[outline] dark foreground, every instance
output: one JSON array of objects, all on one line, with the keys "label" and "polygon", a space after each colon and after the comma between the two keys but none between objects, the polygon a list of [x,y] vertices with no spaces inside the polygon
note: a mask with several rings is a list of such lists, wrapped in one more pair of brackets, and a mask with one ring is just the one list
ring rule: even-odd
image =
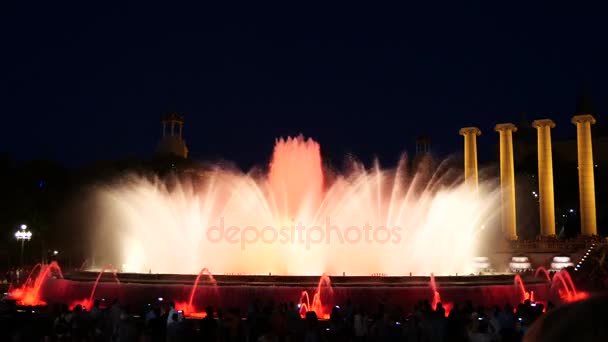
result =
[{"label": "dark foreground", "polygon": [[[105,273],[94,287],[98,274],[89,272],[65,274],[65,279],[48,278],[40,290],[41,299],[49,304],[41,307],[22,307],[9,300],[2,301],[0,341],[368,341],[519,341],[532,322],[552,307],[551,300],[554,296],[549,283],[530,276],[524,276],[524,287],[515,284],[513,275],[484,276],[436,277],[437,293],[432,290],[429,277],[332,277],[331,284],[320,282],[318,277],[244,276],[202,276],[197,287],[192,286],[196,276],[190,275],[119,274],[117,278]],[[306,313],[301,304],[313,305],[313,296],[320,293],[322,311]],[[526,301],[525,296],[533,293],[538,302]],[[186,305],[192,297],[192,307]]]},{"label": "dark foreground", "polygon": [[[530,325],[543,314],[545,307],[528,301],[514,308],[508,304],[504,306],[482,306],[466,300],[463,304],[455,304],[447,316],[442,304],[432,307],[429,301],[418,301],[410,311],[395,303],[378,303],[374,310],[365,311],[355,302],[346,302],[334,307],[329,320],[319,320],[314,312],[307,313],[305,319],[300,318],[297,305],[265,303],[255,300],[249,302],[244,312],[235,307],[224,311],[207,307],[208,316],[202,319],[185,319],[174,309],[169,301],[142,307],[136,307],[116,301],[112,303],[98,300],[90,311],[84,310],[79,306],[70,311],[66,304],[40,308],[17,307],[14,302],[2,301],[0,320],[0,340],[5,341],[329,341],[519,341]],[[546,310],[553,310],[550,303]]]}]

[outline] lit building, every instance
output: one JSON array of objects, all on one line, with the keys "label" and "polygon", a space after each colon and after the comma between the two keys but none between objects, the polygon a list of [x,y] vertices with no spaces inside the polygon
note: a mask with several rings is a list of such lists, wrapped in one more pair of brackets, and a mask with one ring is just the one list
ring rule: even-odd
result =
[{"label": "lit building", "polygon": [[[579,202],[580,194],[577,137],[577,129],[570,122],[558,121],[556,125],[565,127],[569,133],[565,138],[552,139],[552,159],[555,187],[555,234],[559,237],[573,237],[582,233],[586,235],[595,234],[581,231],[581,206]],[[518,222],[518,231],[522,232],[525,238],[530,239],[541,234],[540,225],[542,218],[538,214],[541,199],[539,195],[541,191],[539,175],[537,129],[532,125],[532,121],[523,114],[517,125],[519,129],[517,138],[514,138],[514,158],[516,162],[517,210],[523,220]],[[602,189],[608,186],[608,182],[601,175],[601,170],[608,166],[608,127],[607,122],[603,122],[598,118],[598,124],[590,126],[593,155],[593,168],[595,172],[595,189]],[[608,198],[601,191],[594,194],[597,208],[597,225],[598,233],[605,234],[608,221]],[[578,98],[576,109],[573,115],[577,116],[596,113],[592,106],[589,95],[584,94]],[[539,204],[534,207],[533,203]]]},{"label": "lit building", "polygon": [[429,172],[434,169],[434,161],[431,149],[431,140],[430,136],[426,135],[421,135],[416,137],[415,142],[415,152],[414,157],[412,160],[414,168],[418,169],[423,166],[428,169]]},{"label": "lit building", "polygon": [[184,158],[188,158],[188,149],[182,136],[184,120],[183,117],[174,113],[170,113],[163,116],[161,121],[162,123],[162,136],[155,153],[160,156],[176,156]]}]

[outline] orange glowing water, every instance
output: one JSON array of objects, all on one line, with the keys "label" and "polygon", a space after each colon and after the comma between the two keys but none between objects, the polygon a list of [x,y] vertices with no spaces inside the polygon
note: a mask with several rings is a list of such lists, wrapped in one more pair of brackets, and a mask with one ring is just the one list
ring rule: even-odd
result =
[{"label": "orange glowing water", "polygon": [[32,269],[28,275],[25,282],[23,283],[25,286],[29,286],[32,279],[33,274],[38,270],[40,270],[42,266],[42,263],[37,263]]},{"label": "orange glowing water", "polygon": [[199,283],[203,275],[209,277],[206,281],[212,288],[217,295],[217,283],[212,274],[207,268],[203,268],[198,274],[194,282],[187,302],[183,301],[176,301],[176,309],[183,311],[185,316],[196,318],[203,318],[207,316],[207,313],[203,311],[197,311],[197,308],[194,304],[195,295],[198,289]]},{"label": "orange glowing water", "polygon": [[[346,172],[323,168],[319,143],[300,137],[277,140],[267,174],[258,167],[247,173],[220,165],[191,172],[178,178],[161,179],[131,175],[112,184],[97,187],[93,193],[94,218],[86,217],[87,222],[93,224],[98,236],[92,246],[96,260],[123,265],[126,272],[180,273],[193,274],[204,264],[218,274],[251,274],[310,275],[325,274],[369,275],[375,273],[390,275],[417,274],[466,274],[472,272],[471,261],[478,252],[483,227],[493,227],[497,217],[500,198],[498,183],[482,181],[476,192],[462,182],[460,171],[452,168],[448,162],[439,163],[436,171],[430,172],[428,167],[413,168],[404,156],[395,169],[382,169],[377,162],[370,168],[351,160]],[[114,241],[113,248],[108,248],[107,240]]]},{"label": "orange glowing water", "polygon": [[301,136],[296,138],[278,139],[276,141],[272,159],[269,170],[268,179],[276,211],[284,217],[292,218],[298,216],[301,207],[306,204],[315,209],[321,202],[323,194],[323,175],[319,144],[310,138],[306,140]]},{"label": "orange glowing water", "polygon": [[176,309],[184,311],[184,315],[191,318],[197,318],[201,319],[207,317],[207,313],[205,312],[187,312],[183,309],[181,309],[177,302],[176,304]]},{"label": "orange glowing water", "polygon": [[[31,306],[45,305],[46,303],[40,297],[40,292],[46,281],[54,273],[62,279],[63,275],[61,269],[57,263],[53,261],[49,264],[45,265],[40,264],[35,266],[30,273],[25,283],[21,287],[14,289],[9,289],[9,298],[16,300],[18,305]],[[36,277],[32,281],[32,276],[37,268],[39,271]]]},{"label": "orange glowing water", "polygon": [[311,304],[308,292],[304,290],[301,295],[299,300],[300,314],[302,318],[306,318],[306,313],[310,311],[314,311],[319,319],[329,319],[332,310],[333,300],[333,290],[329,276],[325,274],[321,276]]},{"label": "orange glowing water", "polygon": [[441,296],[438,289],[435,279],[434,274],[431,274],[430,283],[430,287],[433,293],[432,303],[431,305],[433,310],[436,310],[439,303],[441,303],[444,309],[445,313],[445,317],[448,317],[451,310],[453,306],[453,303],[447,302],[442,302]]},{"label": "orange glowing water", "polygon": [[112,274],[113,278],[116,283],[121,284],[117,274],[117,270],[111,265],[107,265],[101,269],[93,284],[89,297],[85,299],[73,302],[70,305],[72,308],[77,305],[81,305],[84,308],[89,308],[89,309],[93,307],[95,298],[94,298],[96,290],[103,274],[108,273]]}]

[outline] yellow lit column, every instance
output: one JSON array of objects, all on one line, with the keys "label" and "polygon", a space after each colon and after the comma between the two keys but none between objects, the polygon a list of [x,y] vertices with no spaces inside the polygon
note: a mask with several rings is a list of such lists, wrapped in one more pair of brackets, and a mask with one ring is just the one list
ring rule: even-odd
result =
[{"label": "yellow lit column", "polygon": [[552,156],[551,128],[555,128],[555,124],[551,119],[534,120],[532,126],[537,129],[538,163],[539,194],[540,198],[539,204],[540,210],[540,214],[541,236],[555,236],[555,220],[554,197],[554,184],[553,179]]},{"label": "yellow lit column", "polygon": [[476,127],[468,127],[460,129],[459,134],[464,137],[464,171],[465,183],[474,186],[476,190],[478,186],[478,173],[477,150],[476,137],[480,135],[481,131]]},{"label": "yellow lit column", "polygon": [[516,126],[511,123],[503,123],[495,126],[495,131],[499,132],[500,142],[500,166],[502,211],[501,209],[502,229],[506,238],[510,240],[517,240],[516,219],[515,185],[512,133],[517,131]]},{"label": "yellow lit column", "polygon": [[572,123],[576,125],[577,129],[578,170],[579,178],[579,192],[580,206],[581,228],[581,234],[587,236],[597,235],[595,198],[594,177],[594,169],[592,145],[591,132],[591,125],[596,123],[595,119],[592,115],[586,114],[584,115],[577,115],[572,118]]}]

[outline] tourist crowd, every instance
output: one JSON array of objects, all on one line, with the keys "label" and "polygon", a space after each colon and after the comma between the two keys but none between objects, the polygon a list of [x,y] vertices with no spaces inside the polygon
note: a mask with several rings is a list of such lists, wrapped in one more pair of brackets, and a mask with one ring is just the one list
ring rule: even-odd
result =
[{"label": "tourist crowd", "polygon": [[24,282],[32,268],[24,267],[15,267],[17,268],[12,268],[0,273],[0,283],[5,284],[9,284],[18,285]]},{"label": "tourist crowd", "polygon": [[[519,341],[529,327],[546,309],[540,304],[526,302],[513,309],[510,305],[491,307],[475,306],[470,302],[452,307],[447,315],[441,302],[434,309],[428,301],[421,301],[409,313],[398,307],[381,304],[372,312],[365,312],[349,302],[342,307],[334,306],[328,320],[320,320],[314,312],[308,312],[301,318],[298,306],[293,303],[276,305],[254,301],[245,313],[232,308],[225,312],[208,307],[206,317],[197,319],[186,319],[173,303],[165,302],[135,310],[116,301],[109,303],[97,300],[89,311],[77,304],[71,311],[65,304],[46,308],[18,308],[14,302],[3,301],[0,313],[0,341],[7,341],[216,341],[430,341]],[[550,304],[546,310],[552,309]]]}]

